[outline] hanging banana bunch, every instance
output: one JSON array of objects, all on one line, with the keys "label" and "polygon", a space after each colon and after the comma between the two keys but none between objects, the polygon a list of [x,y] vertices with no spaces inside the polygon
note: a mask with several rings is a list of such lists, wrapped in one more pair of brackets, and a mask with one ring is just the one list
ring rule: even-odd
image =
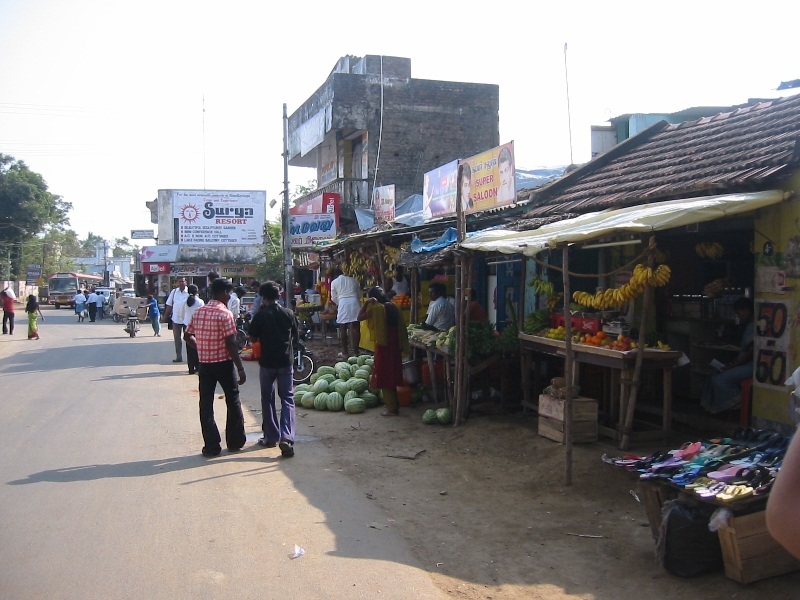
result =
[{"label": "hanging banana bunch", "polygon": [[591,294],[579,291],[573,294],[573,299],[580,304],[600,310],[606,310],[610,308],[618,308],[642,294],[647,285],[654,287],[661,287],[669,281],[671,274],[671,269],[666,265],[660,265],[655,269],[639,264],[635,267],[629,283],[615,289],[608,289]]},{"label": "hanging banana bunch", "polygon": [[715,242],[701,242],[696,245],[695,250],[698,255],[702,258],[715,260],[721,258],[724,254],[725,250],[722,244]]},{"label": "hanging banana bunch", "polygon": [[542,279],[538,273],[528,282],[528,286],[534,289],[535,295],[544,294],[549,296],[553,295],[555,291],[553,283]]}]

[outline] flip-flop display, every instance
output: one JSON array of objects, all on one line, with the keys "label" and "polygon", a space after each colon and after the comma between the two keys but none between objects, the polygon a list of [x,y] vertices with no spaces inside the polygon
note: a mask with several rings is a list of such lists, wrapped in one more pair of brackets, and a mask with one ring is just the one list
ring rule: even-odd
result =
[{"label": "flip-flop display", "polygon": [[669,452],[657,451],[649,456],[626,455],[618,458],[602,456],[604,462],[639,473],[640,479],[666,481],[704,498],[730,503],[754,496],[764,496],[769,493],[792,437],[786,436],[771,430],[760,430],[742,427],[736,430],[731,438],[719,438],[685,443],[679,448]]}]

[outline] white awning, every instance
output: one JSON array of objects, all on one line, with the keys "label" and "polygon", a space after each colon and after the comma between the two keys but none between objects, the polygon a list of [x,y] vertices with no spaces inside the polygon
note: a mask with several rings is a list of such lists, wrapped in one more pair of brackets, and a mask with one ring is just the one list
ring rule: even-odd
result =
[{"label": "white awning", "polygon": [[503,229],[495,229],[474,233],[460,245],[467,249],[533,256],[541,251],[565,243],[583,243],[606,235],[625,234],[641,234],[703,222],[748,212],[784,201],[784,191],[772,190],[761,192],[734,194],[667,201],[590,213],[544,226],[536,230],[516,232]]}]

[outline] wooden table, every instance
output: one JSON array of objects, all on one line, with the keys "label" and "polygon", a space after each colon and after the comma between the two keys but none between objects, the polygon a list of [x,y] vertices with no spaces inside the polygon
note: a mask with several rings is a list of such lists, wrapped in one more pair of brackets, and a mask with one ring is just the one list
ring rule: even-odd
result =
[{"label": "wooden table", "polygon": [[[580,344],[572,344],[575,360],[573,381],[577,381],[580,363],[597,365],[611,370],[611,396],[604,404],[610,417],[609,424],[616,422],[616,427],[598,426],[599,432],[618,441],[622,438],[624,422],[636,358],[637,350],[625,352]],[[631,439],[637,441],[662,438],[671,430],[672,412],[672,370],[681,356],[682,352],[644,349],[642,369],[661,369],[663,373],[663,410],[662,429],[658,431],[641,431],[631,433]],[[541,388],[539,368],[534,369],[534,381],[531,387],[530,373],[535,353],[563,358],[566,353],[565,341],[520,333],[522,379],[524,397],[523,406],[537,410],[539,406],[532,401],[532,390]]]}]

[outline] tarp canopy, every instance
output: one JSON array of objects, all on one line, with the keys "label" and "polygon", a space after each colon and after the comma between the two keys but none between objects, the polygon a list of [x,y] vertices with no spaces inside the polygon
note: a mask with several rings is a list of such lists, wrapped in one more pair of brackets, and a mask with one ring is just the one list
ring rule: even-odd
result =
[{"label": "tarp canopy", "polygon": [[[423,198],[421,194],[414,194],[396,204],[394,223],[410,226],[422,225],[424,223],[423,214]],[[355,213],[360,231],[365,231],[375,226],[374,213],[372,209],[355,208]]]},{"label": "tarp canopy", "polygon": [[521,253],[527,256],[533,256],[545,249],[553,248],[560,244],[586,242],[602,236],[618,234],[640,234],[689,225],[744,213],[781,202],[784,198],[784,192],[777,190],[694,198],[661,202],[589,213],[573,218],[546,225],[536,230],[518,232],[500,228],[478,232],[461,243],[462,247],[473,250],[492,251],[507,254]]}]

